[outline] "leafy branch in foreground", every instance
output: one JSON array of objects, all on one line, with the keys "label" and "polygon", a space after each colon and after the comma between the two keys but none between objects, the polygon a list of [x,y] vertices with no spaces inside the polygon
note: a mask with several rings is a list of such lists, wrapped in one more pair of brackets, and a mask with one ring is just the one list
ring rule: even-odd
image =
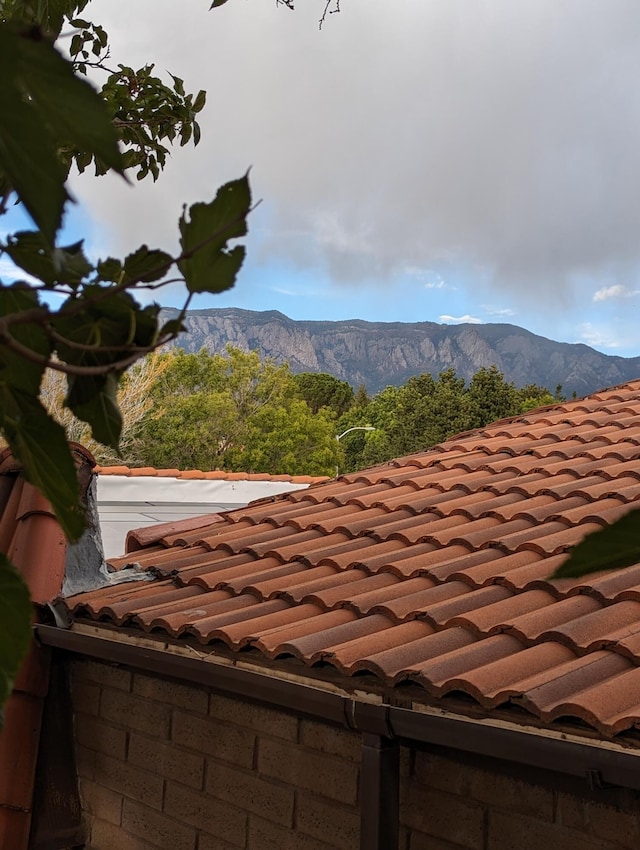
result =
[{"label": "leafy branch in foreground", "polygon": [[[68,382],[65,404],[77,418],[89,424],[95,439],[117,451],[122,424],[117,402],[118,381],[126,369],[144,355],[174,339],[182,329],[182,318],[194,293],[219,293],[233,286],[246,252],[243,246],[228,247],[228,241],[247,234],[246,219],[252,207],[247,175],[222,186],[212,203],[196,203],[179,219],[181,253],[177,256],[143,246],[122,260],[109,258],[94,265],[83,255],[81,243],[61,249],[49,248],[41,232],[20,232],[0,243],[0,249],[37,284],[22,282],[0,288],[0,390],[4,402],[0,410],[0,427],[15,454],[22,460],[26,476],[40,487],[52,503],[67,536],[75,539],[83,529],[73,496],[75,475],[72,464],[59,469],[63,435],[37,398],[45,367],[66,373]],[[177,266],[188,292],[179,318],[161,324],[159,304],[140,307],[133,294],[164,279],[173,266]],[[54,311],[41,296],[52,293],[66,297],[61,306]],[[29,438],[32,423],[37,421],[37,453]],[[60,485],[65,483],[65,499],[59,498]],[[55,442],[56,452],[47,451]]]},{"label": "leafy branch in foreground", "polygon": [[[182,330],[182,317],[194,293],[219,293],[233,286],[246,252],[243,246],[228,243],[246,235],[251,198],[247,175],[220,188],[212,202],[193,204],[179,220],[180,250],[177,256],[144,245],[123,259],[110,258],[94,263],[83,253],[83,242],[57,244],[65,206],[71,200],[66,181],[73,162],[81,173],[93,162],[96,175],[136,168],[138,180],[150,174],[155,180],[165,164],[169,145],[199,141],[197,115],[205,105],[206,93],[187,94],[182,79],[172,75],[169,86],[153,73],[153,64],[136,71],[123,63],[112,67],[107,33],[99,26],[78,17],[89,0],[58,0],[54,3],[34,3],[29,0],[0,0],[0,215],[19,202],[32,219],[35,228],[0,237],[0,259],[9,259],[19,271],[17,282],[0,282],[0,431],[22,467],[24,476],[48,498],[68,539],[79,539],[85,524],[76,471],[64,428],[52,417],[40,396],[47,368],[66,376],[65,408],[90,428],[93,438],[118,453],[123,421],[118,404],[118,385],[127,367],[173,338]],[[27,589],[3,552],[0,557],[0,704],[6,699],[28,641],[31,612]],[[184,306],[176,319],[162,323],[158,304],[140,305],[139,292],[157,289],[179,279],[185,286]],[[90,81],[104,74],[108,75],[100,93]],[[55,45],[69,35],[67,55]]]},{"label": "leafy branch in foreground", "polygon": [[551,578],[574,578],[600,571],[619,569],[640,563],[640,509],[635,509],[610,525],[589,535],[570,551],[569,558],[557,569]]},{"label": "leafy branch in foreground", "polygon": [[[20,661],[27,651],[30,635],[29,625],[31,609],[28,591],[22,580],[5,555],[0,552],[0,729],[2,725],[2,706],[11,692],[14,680],[19,668]],[[23,626],[26,612],[27,628]]]}]

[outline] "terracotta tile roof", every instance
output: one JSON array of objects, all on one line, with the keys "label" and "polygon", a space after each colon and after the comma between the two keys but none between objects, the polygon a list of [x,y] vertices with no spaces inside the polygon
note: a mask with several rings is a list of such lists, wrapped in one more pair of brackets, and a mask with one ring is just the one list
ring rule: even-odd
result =
[{"label": "terracotta tile roof", "polygon": [[[50,649],[32,641],[5,708],[4,724],[0,732],[0,850],[26,850],[29,843],[34,783],[44,700],[48,690],[50,670]],[[0,452],[0,552],[8,556],[27,584],[34,602],[41,603],[52,601],[60,594],[64,580],[67,543],[50,504],[21,474],[21,467],[7,448]],[[79,446],[72,447],[81,485],[89,484],[94,459],[86,450]]]},{"label": "terracotta tile roof", "polygon": [[173,478],[184,480],[212,480],[235,481],[257,481],[288,482],[296,484],[311,484],[330,480],[325,476],[291,475],[273,475],[266,473],[229,472],[221,470],[206,471],[198,470],[158,469],[151,467],[106,466],[96,465],[94,471],[103,476],[150,477]]},{"label": "terracotta tile roof", "polygon": [[113,563],[117,569],[134,560],[146,569],[156,569],[157,581],[107,589],[66,600],[76,619],[100,620],[199,643],[213,652],[249,652],[253,657],[314,666],[358,679],[358,688],[393,689],[396,697],[467,706],[470,712],[498,712],[533,723],[593,730],[607,739],[640,727],[640,565],[579,580],[550,581],[549,577],[575,543],[640,504],[640,380],[457,436],[429,450],[222,515],[204,527],[177,529]]}]

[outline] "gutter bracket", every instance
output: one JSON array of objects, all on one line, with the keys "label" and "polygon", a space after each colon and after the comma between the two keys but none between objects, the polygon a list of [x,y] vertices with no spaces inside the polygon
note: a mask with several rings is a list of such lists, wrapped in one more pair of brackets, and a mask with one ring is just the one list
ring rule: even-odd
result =
[{"label": "gutter bracket", "polygon": [[603,790],[616,788],[617,786],[604,780],[603,780],[601,771],[596,769],[590,769],[586,771],[586,778],[589,789],[591,791]]}]

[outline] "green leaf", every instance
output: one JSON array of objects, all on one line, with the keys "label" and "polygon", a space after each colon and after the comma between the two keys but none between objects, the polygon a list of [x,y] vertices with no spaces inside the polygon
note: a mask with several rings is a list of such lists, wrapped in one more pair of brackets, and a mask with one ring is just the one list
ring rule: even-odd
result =
[{"label": "green leaf", "polygon": [[98,275],[100,280],[109,282],[120,283],[123,271],[123,267],[121,261],[114,258],[108,257],[105,261],[98,261],[97,268]]},{"label": "green leaf", "polygon": [[17,70],[19,65],[18,36],[6,27],[1,27],[0,32],[0,149],[0,169],[49,243],[53,244],[55,235],[60,225],[64,204],[68,197],[64,184],[66,175],[56,152],[56,145],[41,113],[25,100]]},{"label": "green leaf", "polygon": [[210,204],[198,203],[189,208],[189,219],[184,211],[179,222],[182,252],[187,256],[178,263],[190,292],[221,292],[232,287],[244,258],[244,247],[238,246],[229,251],[227,244],[229,240],[244,236],[247,232],[246,219],[251,207],[251,196],[248,179],[247,175],[238,180],[228,183],[219,189],[214,200]]},{"label": "green leaf", "polygon": [[0,425],[15,456],[21,461],[25,478],[40,490],[51,503],[61,527],[69,540],[77,540],[85,528],[85,520],[81,510],[76,470],[63,428],[51,418],[37,397],[30,393],[0,382]]},{"label": "green leaf", "polygon": [[196,113],[200,112],[204,107],[206,102],[206,90],[200,90],[197,95],[193,104],[192,109],[193,112]]},{"label": "green leaf", "polygon": [[[105,365],[116,362],[132,354],[137,347],[147,347],[155,341],[157,334],[157,316],[160,308],[152,304],[142,309],[127,291],[109,293],[106,287],[94,285],[84,285],[80,296],[70,298],[51,319],[51,324],[60,336],[70,342],[58,341],[57,348],[60,358],[68,363],[76,365]],[[82,311],[78,313],[78,307],[81,300],[85,302]]]},{"label": "green leaf", "polygon": [[150,249],[144,244],[133,253],[126,257],[124,264],[125,280],[148,283],[161,279],[165,276],[173,261],[172,255],[157,249]]},{"label": "green leaf", "polygon": [[94,438],[118,452],[120,435],[122,428],[122,418],[117,401],[119,374],[111,373],[104,376],[74,376],[69,379],[69,390],[64,404],[80,419],[90,424]]},{"label": "green leaf", "polygon": [[94,267],[87,261],[82,249],[83,241],[52,250],[47,241],[39,231],[21,231],[9,237],[6,252],[17,265],[30,275],[36,277],[48,286],[59,284],[67,284],[76,288]]},{"label": "green leaf", "polygon": [[227,0],[214,0],[209,8],[209,10],[220,6],[227,2]]},{"label": "green leaf", "polygon": [[187,329],[183,322],[177,319],[172,320],[168,320],[161,328],[159,334],[160,338],[163,338],[169,335],[176,336]]},{"label": "green leaf", "polygon": [[184,85],[184,81],[180,78],[170,74],[174,82],[174,86],[175,92],[179,95],[184,97],[185,93]]},{"label": "green leaf", "polygon": [[[30,361],[19,354],[12,351],[4,345],[0,343],[0,385],[5,384],[14,388],[36,395],[38,394],[44,366]],[[4,286],[0,287],[0,317],[6,317],[32,310],[38,311],[41,307],[37,293],[21,284],[8,287]],[[52,344],[39,322],[11,326],[10,333],[14,339],[41,357],[49,357],[52,350]],[[46,316],[46,308],[43,308],[43,316]]]},{"label": "green leaf", "polygon": [[623,568],[640,562],[640,509],[636,509],[602,530],[589,535],[571,550],[569,557],[553,574],[551,578],[573,578],[599,571]]},{"label": "green leaf", "polygon": [[18,51],[20,72],[23,84],[39,113],[54,131],[58,144],[70,144],[79,149],[89,151],[96,156],[110,169],[123,174],[122,156],[118,147],[118,137],[109,111],[104,101],[89,83],[75,75],[72,64],[64,59],[48,41],[25,38],[20,38]]},{"label": "green leaf", "polygon": [[0,728],[2,724],[2,706],[11,693],[14,681],[28,648],[31,635],[31,624],[32,610],[28,588],[5,554],[0,553]]}]

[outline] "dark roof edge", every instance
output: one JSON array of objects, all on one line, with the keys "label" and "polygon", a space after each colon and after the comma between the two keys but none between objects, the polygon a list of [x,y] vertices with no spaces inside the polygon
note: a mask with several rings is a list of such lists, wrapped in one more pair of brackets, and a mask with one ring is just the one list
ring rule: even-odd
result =
[{"label": "dark roof edge", "polygon": [[357,732],[447,747],[462,752],[489,757],[584,779],[590,788],[612,786],[640,790],[640,752],[615,748],[611,745],[583,743],[563,736],[556,736],[444,713],[427,713],[381,703],[373,703],[296,681],[226,665],[205,663],[200,659],[169,653],[161,649],[37,623],[34,628],[37,637],[42,644],[95,659],[118,664],[260,702],[315,718],[339,724]]}]

